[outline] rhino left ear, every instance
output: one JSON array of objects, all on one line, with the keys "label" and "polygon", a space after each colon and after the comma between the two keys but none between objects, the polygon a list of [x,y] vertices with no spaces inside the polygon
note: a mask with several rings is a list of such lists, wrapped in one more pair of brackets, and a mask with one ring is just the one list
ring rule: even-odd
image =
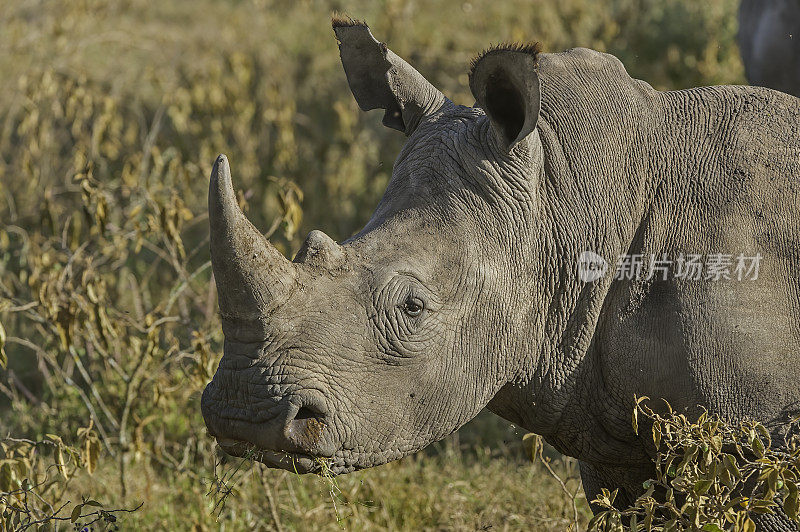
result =
[{"label": "rhino left ear", "polygon": [[387,48],[385,44],[376,40],[364,22],[335,14],[332,19],[332,25],[338,41],[341,59],[351,90],[360,108],[365,111],[380,108],[385,110],[383,124],[394,129],[404,132],[407,136],[411,135],[423,118],[438,110],[448,101],[446,97],[411,66]]},{"label": "rhino left ear", "polygon": [[536,44],[506,44],[493,47],[485,51],[473,60],[469,78],[470,88],[478,106],[485,111],[497,136],[508,150],[528,136],[535,128],[538,120],[540,108],[540,85],[537,70],[540,45]]}]

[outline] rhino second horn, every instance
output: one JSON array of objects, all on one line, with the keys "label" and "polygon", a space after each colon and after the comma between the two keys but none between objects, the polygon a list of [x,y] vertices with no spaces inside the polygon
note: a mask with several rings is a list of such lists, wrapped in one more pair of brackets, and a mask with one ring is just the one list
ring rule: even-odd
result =
[{"label": "rhino second horn", "polygon": [[344,251],[342,247],[322,231],[314,230],[309,233],[293,261],[297,263],[313,265],[322,267],[328,270],[336,269],[344,259]]},{"label": "rhino second horn", "polygon": [[211,175],[208,200],[210,229],[210,245],[211,259],[218,292],[220,310],[223,317],[232,318],[254,319],[262,316],[272,307],[285,301],[297,280],[297,273],[294,266],[254,227],[239,208],[232,182],[229,164],[225,155],[221,155],[216,159]]}]

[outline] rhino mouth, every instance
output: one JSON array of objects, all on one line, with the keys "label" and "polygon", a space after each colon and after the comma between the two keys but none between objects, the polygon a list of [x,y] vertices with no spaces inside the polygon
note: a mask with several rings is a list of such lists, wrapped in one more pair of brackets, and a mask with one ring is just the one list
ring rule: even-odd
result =
[{"label": "rhino mouth", "polygon": [[229,455],[257,461],[271,468],[285,470],[299,474],[306,474],[311,473],[323,476],[335,476],[351,472],[361,468],[336,457],[327,457],[315,456],[299,452],[279,451],[268,449],[261,449],[249,442],[228,438],[217,438],[217,443],[222,450]]},{"label": "rhino mouth", "polygon": [[230,455],[254,460],[273,468],[283,469],[301,474],[317,472],[323,468],[320,463],[323,459],[302,453],[264,449],[260,449],[253,444],[245,441],[226,438],[221,438],[216,441],[221,449]]}]

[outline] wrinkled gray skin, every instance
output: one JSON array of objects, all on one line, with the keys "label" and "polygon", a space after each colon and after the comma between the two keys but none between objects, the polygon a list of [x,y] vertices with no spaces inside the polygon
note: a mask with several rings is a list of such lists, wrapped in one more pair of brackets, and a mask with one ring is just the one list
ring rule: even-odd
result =
[{"label": "wrinkled gray skin", "polygon": [[796,0],[743,0],[740,5],[738,42],[748,81],[753,85],[768,87],[800,97],[800,3]]},{"label": "wrinkled gray skin", "polygon": [[[651,470],[648,429],[635,436],[630,421],[635,395],[667,399],[675,408],[697,414],[701,406],[732,421],[754,417],[768,424],[778,438],[800,406],[800,339],[799,100],[764,88],[723,86],[662,93],[630,77],[616,57],[585,49],[537,56],[531,49],[497,49],[482,55],[470,77],[476,107],[455,106],[398,57],[374,40],[365,26],[341,20],[335,27],[348,80],[361,107],[386,109],[384,123],[408,134],[384,196],[364,230],[340,245],[315,230],[290,264],[250,225],[238,209],[226,158],[217,159],[210,184],[211,249],[225,336],[224,357],[201,402],[208,429],[226,451],[240,456],[251,445],[264,464],[305,472],[319,471],[318,457],[327,458],[334,475],[379,465],[416,451],[456,430],[485,407],[525,429],[541,434],[562,453],[578,458],[590,501],[601,487],[620,488],[621,505],[635,497]],[[613,280],[610,275],[586,284],[577,277],[578,255],[592,249],[613,264],[621,253],[666,255],[722,253],[763,256],[756,281]]]}]

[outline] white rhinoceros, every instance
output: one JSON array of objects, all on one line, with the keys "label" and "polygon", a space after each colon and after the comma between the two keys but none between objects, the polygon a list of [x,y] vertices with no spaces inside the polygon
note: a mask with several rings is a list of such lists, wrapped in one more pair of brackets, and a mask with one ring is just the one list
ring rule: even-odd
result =
[{"label": "white rhinoceros", "polygon": [[[585,489],[591,501],[601,487],[619,488],[619,504],[633,501],[652,472],[650,435],[634,432],[630,422],[635,396],[665,399],[676,409],[697,414],[701,407],[732,421],[753,417],[767,424],[778,442],[800,407],[800,100],[768,88],[722,86],[663,92],[630,77],[616,57],[586,49],[543,55],[535,45],[491,47],[473,62],[469,78],[476,105],[457,106],[356,21],[333,20],[348,83],[361,109],[385,109],[383,123],[408,135],[386,191],[369,223],[341,245],[319,231],[311,232],[292,263],[285,259],[239,211],[227,159],[221,155],[213,167],[209,193],[212,258],[225,337],[224,356],[201,401],[208,429],[227,452],[241,455],[253,447],[264,464],[304,472],[319,471],[321,457],[334,475],[379,465],[419,450],[459,428],[485,407],[544,438],[561,452],[579,459]],[[786,517],[770,517],[780,529]]]}]

